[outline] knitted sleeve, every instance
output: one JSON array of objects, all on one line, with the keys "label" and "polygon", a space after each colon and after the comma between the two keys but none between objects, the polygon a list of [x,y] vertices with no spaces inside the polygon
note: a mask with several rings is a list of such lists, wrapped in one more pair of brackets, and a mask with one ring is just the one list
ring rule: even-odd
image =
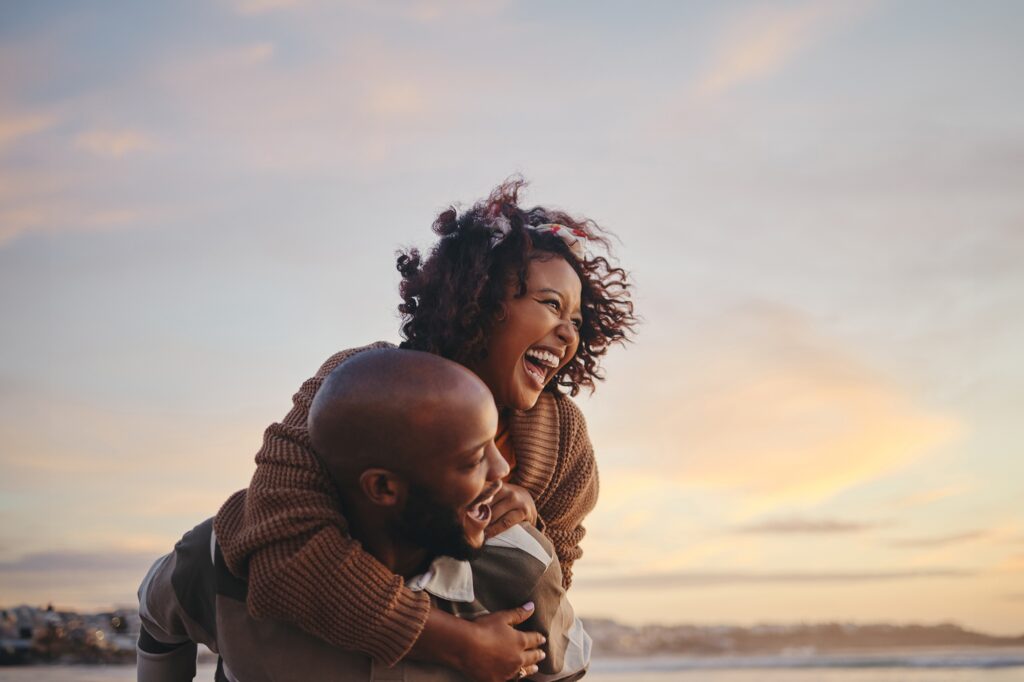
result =
[{"label": "knitted sleeve", "polygon": [[555,469],[548,490],[544,491],[538,499],[538,511],[541,528],[553,543],[561,565],[564,589],[568,589],[571,585],[573,563],[583,555],[579,545],[585,534],[585,529],[582,524],[584,518],[596,505],[599,489],[598,473],[592,445],[589,438],[584,417],[576,404],[567,397],[561,396],[556,400],[560,430],[559,452]]},{"label": "knitted sleeve", "polygon": [[336,354],[295,394],[293,408],[282,422],[271,425],[265,432],[264,444],[256,457],[257,468],[247,491],[239,491],[226,502],[215,519],[215,531],[228,567],[233,573],[249,576],[248,608],[255,617],[272,617],[289,621],[315,636],[344,649],[361,651],[390,666],[406,654],[423,629],[430,607],[426,593],[408,590],[400,577],[392,573],[347,534],[334,485],[312,451],[306,425],[309,407],[315,394],[327,375],[342,362],[360,351],[389,346],[376,344]]}]

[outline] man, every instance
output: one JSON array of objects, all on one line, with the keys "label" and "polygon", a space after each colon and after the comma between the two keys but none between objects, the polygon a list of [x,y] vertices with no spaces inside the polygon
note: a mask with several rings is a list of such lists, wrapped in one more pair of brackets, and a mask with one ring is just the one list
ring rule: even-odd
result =
[{"label": "man", "polygon": [[[359,354],[336,369],[319,390],[310,409],[309,432],[312,445],[337,486],[351,535],[391,571],[405,578],[412,589],[428,592],[439,606],[461,617],[498,619],[548,633],[547,640],[535,631],[520,633],[526,650],[518,676],[549,680],[581,677],[588,663],[590,641],[563,595],[559,565],[549,541],[533,527],[517,526],[485,542],[484,533],[491,516],[490,504],[510,469],[493,443],[498,417],[488,388],[469,370],[433,355],[405,350],[380,350]],[[405,661],[388,670],[361,654],[338,650],[283,621],[252,619],[246,607],[246,584],[226,569],[209,521],[197,526],[151,568],[139,591],[143,628],[139,644],[138,678],[143,682],[188,680],[194,678],[196,642],[205,644],[222,656],[217,678],[245,682],[294,679],[461,680],[452,670]],[[496,613],[529,600],[533,601],[520,609]],[[363,614],[369,624],[376,614],[369,611]],[[339,569],[325,562],[324,571]]]}]

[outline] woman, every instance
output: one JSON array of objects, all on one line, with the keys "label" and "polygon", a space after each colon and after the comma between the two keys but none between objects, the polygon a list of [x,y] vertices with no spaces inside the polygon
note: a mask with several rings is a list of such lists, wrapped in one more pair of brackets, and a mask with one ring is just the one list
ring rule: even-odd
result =
[{"label": "woman", "polygon": [[[522,521],[534,523],[553,541],[568,588],[583,535],[582,519],[595,505],[598,489],[597,471],[583,416],[569,397],[602,378],[597,362],[612,343],[625,341],[635,322],[626,273],[603,257],[588,255],[588,248],[607,248],[607,241],[593,222],[543,208],[520,209],[517,202],[522,179],[506,182],[460,217],[453,208],[439,215],[433,229],[441,238],[425,261],[415,249],[399,256],[403,348],[428,351],[459,362],[476,372],[491,389],[501,417],[495,441],[512,468],[510,478],[492,503],[490,535]],[[216,517],[216,534],[230,569],[249,578],[249,607],[254,615],[285,619],[339,647],[362,651],[389,665],[407,655],[453,667],[474,679],[508,679],[532,661],[510,625],[525,616],[502,612],[469,623],[430,608],[425,594],[412,592],[346,535],[333,487],[311,450],[306,425],[309,405],[323,378],[342,361],[377,344],[336,354],[294,395],[294,407],[282,422],[268,427],[250,488],[231,497]]]}]

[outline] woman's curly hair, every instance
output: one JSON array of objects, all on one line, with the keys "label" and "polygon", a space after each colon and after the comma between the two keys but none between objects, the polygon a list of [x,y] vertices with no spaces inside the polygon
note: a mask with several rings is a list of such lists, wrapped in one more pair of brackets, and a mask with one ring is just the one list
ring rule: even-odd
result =
[{"label": "woman's curly hair", "polygon": [[[468,365],[483,357],[495,322],[510,285],[516,287],[516,296],[525,295],[529,261],[558,256],[571,265],[582,283],[580,341],[577,352],[545,388],[553,392],[562,386],[574,397],[584,386],[593,390],[595,381],[604,379],[598,362],[612,344],[627,342],[637,322],[630,294],[631,283],[625,270],[615,266],[604,256],[575,257],[565,242],[556,235],[531,230],[527,227],[553,223],[584,232],[589,250],[599,246],[611,257],[609,242],[605,232],[593,221],[542,207],[523,209],[518,206],[518,194],[527,182],[515,176],[497,187],[488,197],[460,215],[453,207],[439,214],[432,228],[440,238],[424,261],[417,248],[399,252],[396,265],[401,275],[402,347],[425,351]],[[494,235],[507,231],[507,235],[495,244]]]}]

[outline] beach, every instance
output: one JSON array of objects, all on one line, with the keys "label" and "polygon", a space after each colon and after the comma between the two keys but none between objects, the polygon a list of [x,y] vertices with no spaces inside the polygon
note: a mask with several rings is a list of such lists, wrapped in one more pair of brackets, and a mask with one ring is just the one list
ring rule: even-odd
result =
[{"label": "beach", "polygon": [[[863,658],[858,661],[830,658],[807,658],[799,660],[780,658],[730,658],[696,659],[687,657],[613,658],[595,660],[586,678],[601,682],[808,682],[1024,682],[1024,651],[1001,651],[997,653],[978,651],[949,652],[941,654],[917,655],[913,654],[895,655],[888,658]],[[30,666],[0,669],[0,682],[128,682],[135,679],[134,665],[100,666],[70,666]],[[215,664],[204,663],[198,666],[196,681],[209,682],[214,679]]]}]

